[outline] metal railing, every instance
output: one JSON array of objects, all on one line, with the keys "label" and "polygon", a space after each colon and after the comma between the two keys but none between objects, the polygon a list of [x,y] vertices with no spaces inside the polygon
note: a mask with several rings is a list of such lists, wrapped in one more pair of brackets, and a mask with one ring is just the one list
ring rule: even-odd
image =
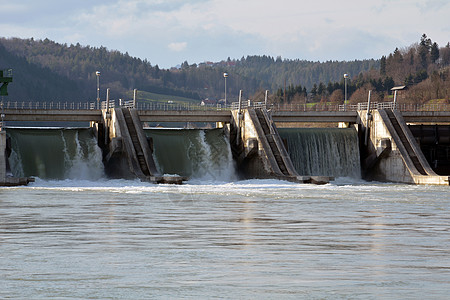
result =
[{"label": "metal railing", "polygon": [[200,111],[223,110],[230,110],[232,106],[228,105],[226,108],[224,105],[205,104],[205,105],[186,103],[159,103],[156,102],[152,103],[136,103],[136,110],[147,110],[170,111]]},{"label": "metal railing", "polygon": [[[246,100],[241,102],[241,109],[254,108],[266,108],[266,106],[264,102],[254,102],[250,100]],[[236,110],[239,109],[239,102],[232,102],[229,108],[232,110]]]},{"label": "metal railing", "polygon": [[[415,112],[416,111],[450,111],[450,104],[410,104],[400,103],[402,104],[391,102],[382,102],[378,103],[370,103],[370,110],[389,109],[395,109],[401,111]],[[339,105],[339,111],[350,111],[363,110],[367,110],[367,103],[359,103],[355,105]]]},{"label": "metal railing", "polygon": [[[339,105],[339,111],[352,111],[363,110],[367,110],[369,104],[365,103],[359,103],[355,105],[343,104],[345,105]],[[386,102],[376,103],[376,102],[370,104],[370,109],[372,110],[385,109],[397,109],[398,106],[399,105],[393,102]]]},{"label": "metal railing", "polygon": [[[119,99],[119,101],[115,100],[109,100],[109,108],[120,107],[135,108],[139,110],[176,111],[189,111],[194,110],[198,111],[219,110],[233,110],[238,109],[240,103],[234,102],[226,106],[223,104],[208,104],[202,105],[198,104],[186,103],[150,102],[138,102],[136,103],[132,100],[123,100]],[[93,110],[97,109],[97,102],[58,102],[6,101],[0,103],[0,109],[31,110]],[[348,111],[367,110],[367,102],[363,103],[340,105],[318,103],[314,104],[309,103],[273,104],[268,105],[267,109],[274,111],[297,111],[310,112],[333,111]],[[396,109],[402,111],[450,111],[450,104],[402,104],[390,102],[370,103],[370,109],[374,110],[379,109]],[[255,102],[247,100],[241,102],[241,109],[252,108],[265,108],[265,102]],[[101,109],[106,109],[106,101],[101,101]]]},{"label": "metal railing", "polygon": [[20,101],[8,101],[0,103],[0,106],[4,109],[14,109],[19,110],[17,109],[36,110],[40,109],[43,110],[54,110],[52,109],[61,110],[86,110],[95,109],[96,103],[92,102],[36,102],[28,101],[30,102]]}]

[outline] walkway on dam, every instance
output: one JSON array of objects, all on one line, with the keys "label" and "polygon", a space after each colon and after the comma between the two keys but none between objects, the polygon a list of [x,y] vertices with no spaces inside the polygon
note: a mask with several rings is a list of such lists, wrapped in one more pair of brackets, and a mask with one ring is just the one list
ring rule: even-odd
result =
[{"label": "walkway on dam", "polygon": [[[102,118],[102,110],[98,109],[72,109],[73,106],[66,106],[66,108],[57,109],[29,108],[6,108],[2,110],[3,121],[28,122],[100,122]],[[231,118],[231,111],[223,109],[215,109],[208,107],[203,107],[202,109],[180,110],[137,110],[142,122],[229,122]],[[269,110],[274,122],[300,122],[335,123],[339,122],[356,123],[358,118],[358,111],[297,111]],[[401,111],[406,122],[417,123],[450,123],[450,110],[448,111]]]}]

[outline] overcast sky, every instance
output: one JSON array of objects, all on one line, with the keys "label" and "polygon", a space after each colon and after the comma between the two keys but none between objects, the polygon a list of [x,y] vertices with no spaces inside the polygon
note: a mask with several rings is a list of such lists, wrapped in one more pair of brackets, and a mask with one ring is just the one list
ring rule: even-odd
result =
[{"label": "overcast sky", "polygon": [[238,59],[248,55],[267,55],[293,59],[301,59],[317,61],[379,58],[390,53],[397,47],[406,47],[420,40],[421,35],[425,33],[442,47],[450,41],[450,0],[311,0],[307,1],[291,0],[38,0],[0,0],[0,36],[42,39],[47,38],[62,43],[88,45],[96,47],[104,46],[111,50],[118,50],[147,60],[164,68],[175,66],[187,60],[190,64],[208,61],[220,61],[229,57]]}]

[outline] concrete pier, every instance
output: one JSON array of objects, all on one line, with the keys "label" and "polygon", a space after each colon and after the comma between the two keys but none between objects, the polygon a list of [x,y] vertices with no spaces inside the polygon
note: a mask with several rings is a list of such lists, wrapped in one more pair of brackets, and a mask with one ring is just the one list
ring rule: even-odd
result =
[{"label": "concrete pier", "polygon": [[362,166],[365,179],[389,182],[394,182],[414,184],[426,184],[449,185],[449,176],[439,176],[434,172],[425,158],[420,148],[402,116],[401,113],[395,110],[386,109],[386,110],[361,111],[359,113],[361,127],[360,128],[363,132],[360,136],[360,140],[362,144]]},{"label": "concrete pier", "polygon": [[111,177],[116,178],[138,178],[142,181],[160,183],[181,184],[185,177],[177,176],[162,176],[157,169],[152,154],[150,142],[145,135],[141,121],[135,109],[123,108],[116,108],[109,110],[105,110],[103,114],[104,117],[103,124],[105,142],[103,146],[105,155],[104,161],[106,173]]},{"label": "concrete pier", "polygon": [[6,134],[4,131],[0,131],[0,182],[4,182],[6,177]]},{"label": "concrete pier", "polygon": [[288,153],[279,135],[275,125],[265,109],[245,109],[241,111],[237,110],[232,111],[233,118],[229,127],[230,142],[234,158],[237,162],[238,168],[242,175],[247,178],[273,178],[302,183],[309,183],[324,184],[334,179],[332,177],[322,176],[300,176],[295,169]]},{"label": "concrete pier", "polygon": [[15,186],[26,185],[30,182],[34,182],[34,178],[20,178],[9,176],[7,174],[7,160],[8,158],[6,153],[7,147],[7,141],[6,132],[0,128],[0,186]]}]

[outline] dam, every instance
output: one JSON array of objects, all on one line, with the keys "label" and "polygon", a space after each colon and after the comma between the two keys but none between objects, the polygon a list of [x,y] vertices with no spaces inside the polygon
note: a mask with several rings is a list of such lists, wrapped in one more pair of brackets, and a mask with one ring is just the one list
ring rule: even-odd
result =
[{"label": "dam", "polygon": [[[0,145],[0,185],[26,184],[36,177],[47,179],[67,179],[74,178],[92,180],[104,178],[135,178],[150,182],[179,184],[188,179],[224,181],[253,178],[273,178],[302,183],[326,184],[337,177],[350,177],[371,180],[417,184],[449,184],[449,132],[450,114],[446,112],[403,112],[390,108],[369,107],[365,109],[348,111],[271,111],[260,105],[242,105],[233,110],[216,109],[190,110],[140,110],[133,107],[118,106],[102,103],[102,109],[75,109],[74,105],[62,109],[19,106],[6,108],[3,112],[6,125],[2,127]],[[89,122],[89,126],[78,128],[20,128],[14,125],[28,122]],[[165,129],[146,126],[164,122],[180,123],[193,122],[214,122],[216,129]],[[337,123],[345,124],[344,128],[302,128],[302,124]]]}]

